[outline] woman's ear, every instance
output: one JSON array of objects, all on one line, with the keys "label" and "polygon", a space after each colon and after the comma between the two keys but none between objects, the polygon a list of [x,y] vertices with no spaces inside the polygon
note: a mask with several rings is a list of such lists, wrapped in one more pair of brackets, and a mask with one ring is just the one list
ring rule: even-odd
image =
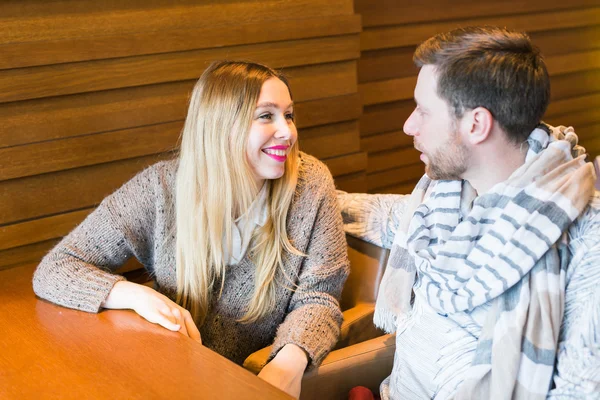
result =
[{"label": "woman's ear", "polygon": [[477,107],[467,112],[466,112],[462,119],[461,124],[464,132],[466,132],[466,138],[472,145],[476,145],[485,141],[489,136],[492,130],[494,122],[494,119],[489,110],[483,107]]}]

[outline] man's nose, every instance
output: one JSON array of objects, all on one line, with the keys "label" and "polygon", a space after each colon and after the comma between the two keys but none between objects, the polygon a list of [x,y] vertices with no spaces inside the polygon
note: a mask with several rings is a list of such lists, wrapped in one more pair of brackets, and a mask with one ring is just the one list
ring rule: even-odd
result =
[{"label": "man's nose", "polygon": [[417,121],[416,110],[413,110],[413,111],[404,123],[403,130],[406,135],[413,136],[417,135],[418,130],[417,127]]}]

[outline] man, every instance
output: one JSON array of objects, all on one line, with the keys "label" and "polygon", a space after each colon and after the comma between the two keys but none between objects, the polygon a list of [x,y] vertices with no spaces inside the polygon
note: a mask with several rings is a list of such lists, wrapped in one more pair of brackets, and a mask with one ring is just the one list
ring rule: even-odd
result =
[{"label": "man", "polygon": [[594,167],[583,160],[585,150],[579,146],[572,128],[554,128],[540,124],[550,98],[549,76],[542,58],[527,36],[501,28],[463,28],[430,38],[418,47],[413,58],[420,71],[414,93],[416,108],[404,124],[404,132],[412,137],[427,171],[410,196],[351,194],[339,193],[347,232],[392,250],[379,292],[374,320],[376,325],[397,336],[394,365],[390,376],[381,384],[381,399],[453,398],[458,399],[580,397],[600,396],[600,289],[600,195],[594,192]]}]

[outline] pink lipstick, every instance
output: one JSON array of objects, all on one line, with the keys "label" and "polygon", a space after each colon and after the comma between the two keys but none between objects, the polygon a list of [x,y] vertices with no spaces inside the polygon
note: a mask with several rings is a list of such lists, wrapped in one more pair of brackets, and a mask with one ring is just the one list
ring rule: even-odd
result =
[{"label": "pink lipstick", "polygon": [[277,146],[273,146],[266,148],[262,149],[261,151],[273,159],[278,162],[285,162],[287,158],[287,150],[290,146],[282,145],[275,145]]}]

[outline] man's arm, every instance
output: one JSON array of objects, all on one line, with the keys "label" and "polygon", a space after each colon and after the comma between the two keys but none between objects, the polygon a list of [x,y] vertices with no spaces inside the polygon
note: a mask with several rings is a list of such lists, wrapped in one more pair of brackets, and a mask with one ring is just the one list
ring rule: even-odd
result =
[{"label": "man's arm", "polygon": [[410,195],[379,194],[347,193],[339,190],[337,192],[338,202],[342,213],[344,225],[344,230],[346,233],[381,247],[389,249],[392,245],[400,219],[406,207]]},{"label": "man's arm", "polygon": [[[585,399],[600,398],[600,289],[600,240],[596,239],[593,244],[583,240],[569,268],[571,273],[568,282],[566,295],[565,314],[562,325],[558,352],[557,367],[554,378],[555,387],[549,394],[548,398],[555,399],[569,398],[574,399]],[[595,233],[600,239],[600,230]],[[577,253],[582,254],[579,258]]]}]

